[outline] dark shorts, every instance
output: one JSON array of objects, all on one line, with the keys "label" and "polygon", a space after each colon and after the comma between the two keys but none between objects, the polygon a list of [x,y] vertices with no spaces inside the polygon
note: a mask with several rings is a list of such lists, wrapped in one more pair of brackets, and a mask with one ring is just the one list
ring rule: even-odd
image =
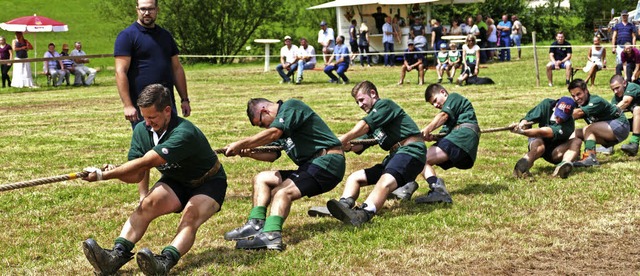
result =
[{"label": "dark shorts", "polygon": [[167,184],[177,196],[181,204],[181,209],[175,212],[180,214],[190,199],[195,196],[200,194],[205,195],[213,199],[222,207],[226,195],[227,183],[226,177],[224,178],[215,177],[207,180],[201,185],[195,188],[188,187],[180,183],[182,182],[163,176],[157,181]]},{"label": "dark shorts", "polygon": [[329,191],[336,187],[342,179],[335,176],[328,171],[310,162],[307,162],[298,168],[298,170],[280,170],[279,172],[283,180],[287,179],[291,179],[300,191],[302,196],[312,197]]},{"label": "dark shorts", "polygon": [[[542,156],[544,160],[552,164],[559,164],[560,162],[553,161],[553,157],[552,154],[556,147],[560,146],[561,145],[566,142],[554,141],[547,139],[543,139],[543,143],[545,148],[545,150]],[[529,138],[528,141],[528,150],[531,150],[530,144],[536,139],[539,139],[537,138]]]},{"label": "dark shorts", "polygon": [[439,147],[443,151],[448,154],[449,160],[446,161],[437,165],[445,170],[454,167],[460,169],[468,169],[472,168],[474,164],[474,160],[464,151],[459,147],[454,144],[445,138],[442,138],[432,146]]},{"label": "dark shorts", "polygon": [[407,154],[399,153],[392,156],[390,160],[386,160],[386,164],[378,164],[364,170],[368,184],[375,184],[381,177],[385,173],[392,175],[396,180],[398,187],[404,186],[407,182],[414,181],[418,175],[422,172],[425,164],[419,160]]},{"label": "dark shorts", "polygon": [[359,53],[359,49],[357,41],[352,41],[354,42],[350,42],[351,52],[352,53]]}]

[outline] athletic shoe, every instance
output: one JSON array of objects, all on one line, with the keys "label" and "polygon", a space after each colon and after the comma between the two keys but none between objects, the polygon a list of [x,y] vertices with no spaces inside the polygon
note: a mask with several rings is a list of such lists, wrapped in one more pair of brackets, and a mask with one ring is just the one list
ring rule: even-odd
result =
[{"label": "athletic shoe", "polygon": [[278,83],[283,84],[288,84],[292,81],[290,79],[288,80],[282,80]]},{"label": "athletic shoe", "polygon": [[569,162],[562,161],[561,163],[557,165],[553,172],[552,176],[557,177],[564,179],[568,177],[573,168],[573,165]]},{"label": "athletic shoe", "polygon": [[329,83],[336,83],[334,84],[340,83],[338,82],[340,81],[331,79],[330,78]]},{"label": "athletic shoe", "polygon": [[442,83],[442,78],[438,78],[437,84],[438,83]]},{"label": "athletic shoe", "polygon": [[139,267],[143,274],[150,276],[151,275],[168,275],[169,270],[177,263],[169,253],[159,255],[153,254],[148,248],[144,248],[136,254],[136,260]]},{"label": "athletic shoe", "polygon": [[353,209],[338,201],[333,199],[327,202],[327,207],[330,211],[331,215],[340,220],[346,224],[350,224],[357,227],[360,226],[371,219],[374,215],[374,213],[370,211],[365,210],[366,204],[363,204],[362,207],[357,207]]},{"label": "athletic shoe", "polygon": [[453,78],[448,78],[450,84],[454,83],[453,82]]},{"label": "athletic shoe", "polygon": [[417,182],[413,181],[407,183],[403,186],[396,189],[389,194],[388,198],[392,198],[401,200],[402,201],[410,200],[414,192],[418,189],[418,185]]},{"label": "athletic shoe", "polygon": [[259,233],[263,229],[265,220],[261,219],[249,219],[243,226],[239,227],[228,232],[224,234],[224,239],[228,241],[246,239],[253,237]]},{"label": "athletic shoe", "polygon": [[133,258],[133,253],[115,249],[111,250],[107,250],[100,247],[95,240],[90,238],[82,243],[83,251],[87,259],[94,268],[94,274],[99,275],[114,275],[119,269]]},{"label": "athletic shoe", "polygon": [[522,158],[517,161],[513,171],[513,176],[517,178],[521,178],[528,177],[531,175],[529,171],[529,167],[528,160],[524,158]]},{"label": "athletic shoe", "polygon": [[583,159],[572,163],[573,167],[585,167],[598,166],[599,162],[597,161],[595,153],[589,153],[585,152],[583,155]]},{"label": "athletic shoe", "polygon": [[553,87],[553,84],[552,83],[548,83],[548,84],[549,87]]},{"label": "athletic shoe", "polygon": [[614,148],[613,146],[609,147],[598,146],[596,149],[596,153],[601,153],[607,155],[613,155],[614,153]]},{"label": "athletic shoe", "polygon": [[280,231],[275,231],[273,232],[261,232],[252,239],[242,240],[238,240],[236,244],[236,249],[251,249],[255,250],[262,249],[266,249],[282,251],[286,249],[286,245],[282,241],[282,236]]},{"label": "athletic shoe", "polygon": [[441,178],[438,178],[436,182],[430,186],[430,190],[427,194],[417,198],[415,200],[416,203],[429,203],[427,204],[436,203],[445,203],[450,204],[452,203],[452,199],[450,195],[446,189],[444,182]]},{"label": "athletic shoe", "polygon": [[569,80],[566,80],[565,83],[567,86],[571,83],[570,82]]},{"label": "athletic shoe", "polygon": [[308,215],[312,217],[330,217],[331,215],[327,207],[323,206],[318,206],[316,207],[311,207],[308,211]]},{"label": "athletic shoe", "polygon": [[638,152],[639,147],[638,143],[629,143],[621,146],[621,150],[625,153],[630,156],[636,156]]}]

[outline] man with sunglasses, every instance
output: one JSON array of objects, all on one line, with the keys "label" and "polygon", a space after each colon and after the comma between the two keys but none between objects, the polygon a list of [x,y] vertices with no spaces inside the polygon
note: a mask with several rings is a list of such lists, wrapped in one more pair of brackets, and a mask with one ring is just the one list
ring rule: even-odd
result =
[{"label": "man with sunglasses", "polygon": [[[299,166],[297,170],[278,170],[261,172],[254,177],[253,190],[253,207],[250,212],[247,223],[224,234],[225,240],[237,241],[236,249],[269,249],[283,251],[286,246],[282,240],[282,226],[290,211],[292,202],[305,196],[310,197],[331,191],[343,178],[346,168],[342,144],[326,124],[308,105],[297,99],[273,102],[263,98],[254,98],[247,103],[247,115],[252,125],[266,129],[254,135],[228,145],[224,155],[229,156],[250,157],[257,160],[272,162],[281,156],[281,152],[260,152],[252,151],[253,148],[269,144],[282,146],[291,160]],[[270,204],[270,214],[267,218],[267,208]]]},{"label": "man with sunglasses", "polygon": [[632,45],[636,45],[637,31],[638,31],[635,25],[631,22],[629,22],[629,15],[626,9],[621,12],[621,22],[614,25],[613,30],[612,40],[613,45],[612,49],[612,53],[616,55],[616,65],[622,64],[621,55],[624,49],[624,44],[628,42]]}]

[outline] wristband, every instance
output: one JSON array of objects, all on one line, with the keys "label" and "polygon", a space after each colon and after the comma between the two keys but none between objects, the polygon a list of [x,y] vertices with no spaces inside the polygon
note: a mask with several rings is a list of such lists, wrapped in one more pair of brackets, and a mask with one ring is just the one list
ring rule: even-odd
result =
[{"label": "wristband", "polygon": [[181,103],[186,102],[190,103],[190,101],[188,97],[186,98],[181,100]]}]

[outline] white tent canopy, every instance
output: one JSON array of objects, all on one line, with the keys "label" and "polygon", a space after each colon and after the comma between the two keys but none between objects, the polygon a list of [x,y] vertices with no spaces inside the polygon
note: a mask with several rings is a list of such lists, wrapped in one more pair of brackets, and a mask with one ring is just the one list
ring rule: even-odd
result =
[{"label": "white tent canopy", "polygon": [[466,4],[471,3],[484,2],[484,0],[337,0],[308,8],[306,9],[315,9],[330,8],[350,6],[367,5],[403,5],[418,4],[427,3],[443,5],[446,4]]}]

